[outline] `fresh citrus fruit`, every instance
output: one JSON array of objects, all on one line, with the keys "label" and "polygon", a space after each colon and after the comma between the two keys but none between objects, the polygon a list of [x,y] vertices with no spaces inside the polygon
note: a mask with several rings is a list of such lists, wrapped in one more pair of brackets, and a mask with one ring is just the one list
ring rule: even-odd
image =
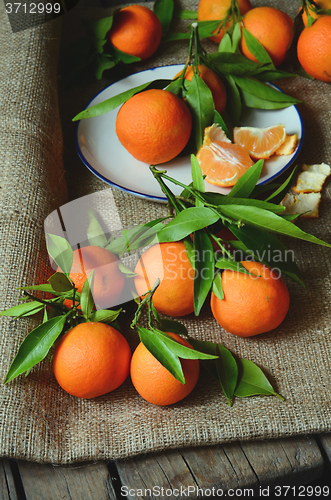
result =
[{"label": "fresh citrus fruit", "polygon": [[185,246],[183,242],[173,242],[169,243],[163,243],[154,245],[144,252],[137,264],[135,270],[136,275],[134,279],[137,293],[143,297],[152,287],[159,277],[160,283],[153,296],[153,302],[155,307],[161,314],[165,314],[171,316],[182,316],[190,314],[194,311],[193,291],[194,275],[194,271],[187,256]]},{"label": "fresh citrus fruit", "polygon": [[267,159],[276,152],[279,147],[285,142],[286,134],[285,126],[282,124],[275,125],[264,128],[252,127],[235,127],[233,131],[233,137],[234,143],[241,145],[249,154],[253,159]]},{"label": "fresh citrus fruit", "polygon": [[185,147],[190,137],[192,125],[192,118],[189,110],[184,102],[177,96],[165,90],[151,89],[146,91],[136,94],[123,104],[118,113],[116,121],[116,132],[121,144],[137,159],[148,164],[157,164],[169,161],[178,155]]},{"label": "fresh citrus fruit", "polygon": [[224,296],[222,301],[212,293],[211,300],[211,308],[215,319],[225,330],[235,335],[242,337],[247,337],[259,334],[265,333],[278,327],[285,317],[288,311],[290,300],[288,290],[282,278],[273,270],[259,262],[246,261],[241,262],[249,272],[254,274],[254,276],[234,271],[226,270],[222,273],[222,280]]},{"label": "fresh citrus fruit", "polygon": [[[199,75],[203,81],[204,81],[211,91],[214,102],[215,108],[221,115],[224,110],[226,105],[227,98],[225,86],[223,82],[219,76],[212,70],[208,67],[203,65],[198,65]],[[191,81],[194,73],[192,66],[189,66],[185,73],[185,79]],[[181,73],[181,72],[176,75],[177,78]]]},{"label": "fresh citrus fruit", "polygon": [[220,186],[233,186],[236,182],[254,162],[245,149],[241,146],[236,144],[232,144],[227,138],[222,130],[214,124],[210,127],[206,128],[203,143],[197,154],[197,158],[199,162],[203,175],[206,175],[206,181],[212,184]]},{"label": "fresh citrus fruit", "polygon": [[[206,21],[217,20],[224,21],[230,12],[231,8],[231,0],[200,0],[198,7],[198,21]],[[243,15],[251,9],[252,9],[252,3],[248,0],[238,0],[238,3],[241,15]],[[223,37],[225,32],[223,26],[219,33],[209,38],[218,44]],[[232,21],[228,21],[226,24],[226,29],[227,31],[232,24]],[[215,30],[215,34],[217,32],[219,28]]]},{"label": "fresh citrus fruit", "polygon": [[131,5],[121,9],[115,14],[113,24],[109,33],[109,39],[112,45],[117,49],[128,54],[138,57],[142,60],[149,58],[156,50],[159,46],[162,34],[162,28],[159,20],[155,13],[146,7],[139,5]]},{"label": "fresh citrus fruit", "polygon": [[[125,278],[123,273],[119,270],[117,257],[109,251],[104,248],[96,246],[87,246],[74,250],[73,255],[73,262],[69,276],[74,283],[79,293],[81,292],[85,281],[93,269],[95,272],[92,287],[93,298],[97,307],[102,309],[117,305],[125,284]],[[66,298],[65,304],[69,307],[73,303]],[[60,267],[56,271],[61,272]]]},{"label": "fresh citrus fruit", "polygon": [[65,391],[74,396],[81,398],[93,398],[107,393],[119,387],[128,376],[131,357],[131,351],[128,343],[122,334],[109,325],[96,322],[86,322],[78,325],[66,333],[59,341],[55,348],[53,359],[53,371],[58,382]]},{"label": "fresh citrus fruit", "polygon": [[[156,405],[171,405],[185,398],[193,389],[198,381],[199,373],[199,360],[181,359],[181,363],[185,380],[185,385],[180,382],[152,355],[141,342],[134,352],[131,360],[130,371],[132,383],[139,394],[147,401]],[[183,345],[191,348],[190,344],[178,335],[170,332],[166,333]]]},{"label": "fresh citrus fruit", "polygon": [[[315,4],[324,10],[331,9],[331,0],[315,0]],[[316,19],[320,17],[320,14],[316,13],[316,11],[308,6],[307,4],[307,8],[311,17],[313,17],[313,19]],[[308,26],[308,18],[305,10],[303,10],[302,17],[303,22],[305,26]]]},{"label": "fresh citrus fruit", "polygon": [[[243,19],[243,25],[265,48],[272,60],[275,66],[279,65],[284,61],[288,49],[293,39],[293,32],[294,22],[287,14],[273,7],[268,7],[264,6],[255,8],[246,13]],[[242,52],[245,56],[253,61],[258,62],[248,48],[243,34],[241,41],[241,48]]]},{"label": "fresh citrus fruit", "polygon": [[297,54],[300,64],[307,73],[314,78],[326,82],[331,82],[331,16],[321,16],[315,21],[311,27],[304,28],[299,37],[297,45]]}]

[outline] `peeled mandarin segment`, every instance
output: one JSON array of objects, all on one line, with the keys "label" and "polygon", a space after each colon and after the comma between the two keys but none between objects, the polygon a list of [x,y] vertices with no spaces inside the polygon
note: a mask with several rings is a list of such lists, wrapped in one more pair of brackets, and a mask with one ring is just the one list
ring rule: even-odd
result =
[{"label": "peeled mandarin segment", "polygon": [[236,182],[246,171],[254,163],[246,151],[241,146],[222,141],[215,141],[207,145],[203,145],[198,152],[197,156],[203,175],[206,175],[206,181],[212,184],[220,186],[233,186]]},{"label": "peeled mandarin segment", "polygon": [[233,134],[234,143],[243,147],[253,159],[267,159],[285,142],[286,136],[285,126],[282,123],[265,128],[251,127],[234,127]]},{"label": "peeled mandarin segment", "polygon": [[275,155],[278,156],[287,155],[291,155],[295,151],[297,144],[297,135],[295,134],[293,135],[286,135],[286,137],[284,143],[275,151]]}]

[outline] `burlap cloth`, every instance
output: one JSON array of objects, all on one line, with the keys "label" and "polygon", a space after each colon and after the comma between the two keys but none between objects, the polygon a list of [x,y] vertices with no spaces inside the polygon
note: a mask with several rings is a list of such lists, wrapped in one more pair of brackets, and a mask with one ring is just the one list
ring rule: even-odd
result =
[{"label": "burlap cloth", "polygon": [[[290,245],[294,250],[305,277],[305,289],[286,279],[291,297],[290,311],[282,325],[274,332],[254,338],[242,339],[226,333],[214,321],[207,305],[199,318],[189,317],[184,320],[192,336],[206,340],[220,341],[238,355],[252,360],[263,367],[278,391],[286,398],[285,403],[273,397],[238,398],[231,409],[217,384],[203,370],[197,387],[187,399],[171,407],[157,407],[145,402],[135,391],[129,379],[114,393],[92,400],[81,400],[70,396],[60,389],[53,376],[51,366],[45,361],[26,377],[22,376],[0,388],[0,455],[43,462],[63,463],[92,459],[113,459],[134,456],[145,452],[242,440],[261,439],[331,431],[330,399],[331,395],[330,284],[330,249],[291,240]],[[15,287],[45,281],[50,273],[43,232],[43,222],[50,212],[65,203],[90,193],[110,188],[87,170],[76,154],[74,144],[74,126],[70,120],[98,91],[109,83],[107,77],[100,82],[89,81],[84,85],[69,89],[60,83],[60,105],[63,136],[61,131],[56,76],[60,37],[58,21],[12,35],[3,5],[0,1],[0,104],[1,108],[0,141],[1,160],[0,201],[1,226],[0,249],[1,278],[0,310],[16,305],[19,294]],[[280,82],[282,89],[306,102],[300,108],[305,128],[305,143],[297,163],[331,162],[330,128],[331,118],[330,85],[300,78]],[[165,205],[145,201],[115,189],[113,195],[124,226],[142,223],[165,213]],[[1,318],[0,356],[0,377],[2,381],[20,342],[38,321],[25,319],[13,322],[8,318]],[[320,219],[298,223],[302,228],[330,242],[330,182],[323,191]],[[167,44],[149,63],[131,68],[134,72],[149,66],[185,61],[186,44]],[[280,8],[294,16],[301,2],[273,1],[263,2]],[[127,329],[132,348],[137,342],[137,336]],[[196,8],[197,0],[183,3],[186,8]],[[255,7],[263,3],[255,0]],[[64,23],[65,30],[70,17]]]}]

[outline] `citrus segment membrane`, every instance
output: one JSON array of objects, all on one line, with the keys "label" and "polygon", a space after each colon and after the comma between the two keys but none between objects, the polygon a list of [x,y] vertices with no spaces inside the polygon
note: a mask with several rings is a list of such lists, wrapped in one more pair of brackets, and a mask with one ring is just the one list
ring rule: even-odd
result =
[{"label": "citrus segment membrane", "polygon": [[267,159],[279,149],[286,139],[286,132],[284,124],[276,124],[265,128],[251,127],[235,127],[233,133],[234,143],[243,147],[253,159]]},{"label": "citrus segment membrane", "polygon": [[199,150],[197,156],[202,172],[206,177],[206,181],[212,184],[220,186],[233,186],[238,179],[245,173],[248,168],[254,164],[249,155],[242,146],[230,142],[221,127],[214,124],[212,126],[205,129],[205,132],[203,144]]}]

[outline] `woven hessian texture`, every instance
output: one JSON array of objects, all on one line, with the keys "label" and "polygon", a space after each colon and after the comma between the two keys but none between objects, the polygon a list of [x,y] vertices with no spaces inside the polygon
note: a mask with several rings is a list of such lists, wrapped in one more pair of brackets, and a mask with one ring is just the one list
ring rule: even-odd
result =
[{"label": "woven hessian texture", "polygon": [[[165,449],[256,439],[263,439],[331,431],[330,396],[330,368],[331,347],[329,318],[330,290],[330,250],[312,244],[291,240],[288,241],[304,274],[305,288],[286,280],[291,296],[290,310],[284,322],[276,331],[253,338],[243,339],[230,335],[220,328],[212,317],[208,304],[204,308],[200,317],[189,316],[183,319],[192,337],[221,342],[239,356],[252,360],[261,366],[285,401],[272,397],[237,398],[231,409],[217,384],[204,371],[192,394],[181,402],[170,407],[156,407],[142,400],[128,379],[117,391],[93,400],[83,400],[72,397],[58,387],[47,362],[34,369],[27,378],[21,377],[1,388],[0,413],[0,456],[18,457],[41,462],[65,463],[93,459],[117,459]],[[14,288],[43,278],[48,266],[43,239],[43,220],[51,211],[65,203],[65,189],[62,185],[61,142],[55,84],[57,36],[56,25],[50,24],[44,27],[14,35],[1,23],[0,39],[2,48],[0,69],[2,118],[0,127],[2,138],[1,175],[0,206],[2,223],[1,254],[1,308],[15,305],[18,295]],[[76,154],[74,142],[75,127],[71,122],[72,117],[84,108],[97,92],[111,83],[109,75],[99,82],[89,80],[86,84],[69,89],[60,83],[60,110],[64,142],[64,164],[70,201],[106,189],[113,195],[123,226],[128,227],[164,215],[167,209],[164,205],[143,200],[108,186],[92,174],[82,163]],[[299,106],[305,129],[305,140],[297,163],[331,163],[331,147],[328,139],[331,116],[330,85],[298,77],[278,83],[282,90],[306,102]],[[3,379],[17,348],[33,323],[23,320],[14,323],[1,318],[1,350],[0,371]],[[131,71],[186,61],[187,42],[164,45],[150,61],[130,67]],[[330,182],[323,191],[320,220],[298,221],[301,228],[330,242]],[[280,0],[262,2],[282,9],[294,17],[301,3]],[[185,1],[180,4],[187,9],[196,9],[198,1]],[[128,337],[132,347],[137,344],[137,336],[128,329]],[[87,15],[96,17],[104,11],[95,10]],[[68,16],[64,23],[64,33],[71,21]],[[206,48],[215,50],[215,46],[208,43]],[[254,1],[254,6],[262,5],[261,1]]]}]

